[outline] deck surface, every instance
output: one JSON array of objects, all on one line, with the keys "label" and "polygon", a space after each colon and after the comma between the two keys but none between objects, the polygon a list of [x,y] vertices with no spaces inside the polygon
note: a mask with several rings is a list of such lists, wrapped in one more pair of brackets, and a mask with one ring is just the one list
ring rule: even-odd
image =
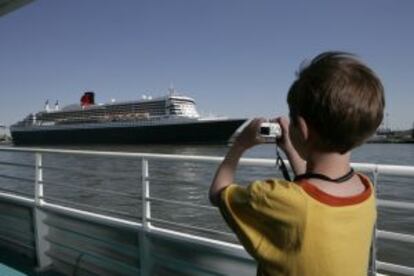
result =
[{"label": "deck surface", "polygon": [[25,275],[34,276],[59,276],[64,275],[53,270],[49,270],[44,272],[40,272],[36,271],[36,265],[34,261],[30,258],[22,254],[14,252],[9,249],[4,247],[0,247],[0,276],[21,276]]}]

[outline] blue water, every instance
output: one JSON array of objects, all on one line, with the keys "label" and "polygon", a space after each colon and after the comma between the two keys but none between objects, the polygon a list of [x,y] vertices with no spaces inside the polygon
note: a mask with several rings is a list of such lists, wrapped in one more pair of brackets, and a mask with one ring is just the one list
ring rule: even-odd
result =
[{"label": "blue water", "polygon": [[[141,179],[141,160],[134,158],[94,157],[86,156],[46,154],[43,156],[45,191],[46,200],[70,206],[139,221],[141,212]],[[209,205],[207,192],[218,164],[211,164],[183,161],[179,162],[163,161],[150,161],[150,186],[151,196],[166,199],[197,204]],[[152,216],[162,220],[229,232],[229,230],[217,211],[202,210],[171,204],[152,203]],[[366,144],[355,150],[352,156],[352,162],[358,162],[414,166],[414,144]],[[148,145],[144,146],[111,146],[65,147],[72,149],[82,149],[129,152],[142,152],[176,154],[223,156],[229,149],[225,146],[187,146]],[[383,177],[379,178],[378,188],[379,198],[402,201],[414,202],[414,178],[400,177]],[[410,212],[402,210],[381,208],[379,212],[378,227],[385,230],[406,233],[414,235],[414,215]],[[414,266],[414,246],[396,242],[380,241],[378,255],[381,260]],[[236,175],[236,181],[242,185],[246,185],[256,178],[281,177],[276,168],[251,167],[241,166]],[[10,179],[0,178],[0,188],[13,191],[21,195],[33,196],[33,182],[22,183]],[[34,164],[33,154],[0,152],[0,161]],[[18,168],[0,165],[0,174],[34,179],[34,168]],[[260,145],[246,152],[244,157],[275,158],[275,148],[271,145]],[[235,238],[196,232],[197,234],[235,242]],[[188,231],[178,226],[169,226],[180,231]]]}]

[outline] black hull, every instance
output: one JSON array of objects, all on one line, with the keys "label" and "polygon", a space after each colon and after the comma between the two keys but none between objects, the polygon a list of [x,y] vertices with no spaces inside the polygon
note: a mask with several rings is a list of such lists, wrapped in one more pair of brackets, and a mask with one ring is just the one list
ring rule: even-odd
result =
[{"label": "black hull", "polygon": [[212,121],[203,121],[191,123],[184,123],[167,125],[147,126],[133,126],[115,127],[72,129],[42,129],[26,131],[11,130],[14,145],[53,145],[64,144],[69,145],[78,144],[219,144],[226,143],[233,133],[241,124],[245,122],[245,119],[236,119],[232,120]]}]

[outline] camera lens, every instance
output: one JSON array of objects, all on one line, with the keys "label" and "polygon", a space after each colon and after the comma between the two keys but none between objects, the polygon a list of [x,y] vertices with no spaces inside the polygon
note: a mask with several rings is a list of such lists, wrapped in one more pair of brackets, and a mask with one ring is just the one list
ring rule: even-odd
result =
[{"label": "camera lens", "polygon": [[260,134],[263,135],[269,135],[270,133],[270,127],[261,127],[260,130]]}]

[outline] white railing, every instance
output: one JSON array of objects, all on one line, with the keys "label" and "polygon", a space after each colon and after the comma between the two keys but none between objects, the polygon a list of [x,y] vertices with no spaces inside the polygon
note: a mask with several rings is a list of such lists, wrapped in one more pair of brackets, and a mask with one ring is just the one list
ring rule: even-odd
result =
[{"label": "white railing", "polygon": [[[147,232],[156,232],[166,236],[172,236],[194,241],[232,250],[237,255],[247,256],[240,245],[195,235],[179,232],[164,228],[153,226],[152,222],[161,222],[167,225],[184,227],[188,230],[206,232],[211,234],[230,235],[229,233],[198,227],[159,220],[151,216],[151,202],[162,202],[180,206],[214,210],[214,207],[154,197],[151,196],[150,189],[149,160],[180,161],[188,161],[217,164],[222,161],[223,157],[140,153],[135,153],[100,151],[71,150],[55,149],[26,148],[0,147],[0,152],[18,152],[33,153],[35,157],[35,166],[13,162],[0,162],[0,165],[19,167],[35,167],[35,193],[32,198],[15,194],[0,187],[0,198],[4,198],[35,207],[39,207],[57,212],[108,224],[133,229],[140,228]],[[44,197],[43,190],[43,177],[42,154],[81,155],[108,157],[120,157],[142,159],[141,198],[141,222],[134,221],[69,207],[58,204],[47,202]],[[377,184],[379,175],[400,176],[414,177],[414,166],[403,166],[357,163],[352,163],[354,169],[371,175],[375,186]],[[374,242],[371,266],[372,272],[379,270],[407,275],[414,275],[414,268],[380,261],[376,259],[376,242]],[[414,244],[414,235],[386,231],[377,229],[375,233],[376,239],[390,240]],[[378,207],[402,209],[414,211],[414,203],[377,199]],[[270,159],[242,158],[239,165],[247,165],[265,167],[275,167],[275,161]],[[4,175],[0,174],[0,178],[11,178],[15,180],[30,181],[29,179]],[[145,259],[145,254],[141,257]]]}]

